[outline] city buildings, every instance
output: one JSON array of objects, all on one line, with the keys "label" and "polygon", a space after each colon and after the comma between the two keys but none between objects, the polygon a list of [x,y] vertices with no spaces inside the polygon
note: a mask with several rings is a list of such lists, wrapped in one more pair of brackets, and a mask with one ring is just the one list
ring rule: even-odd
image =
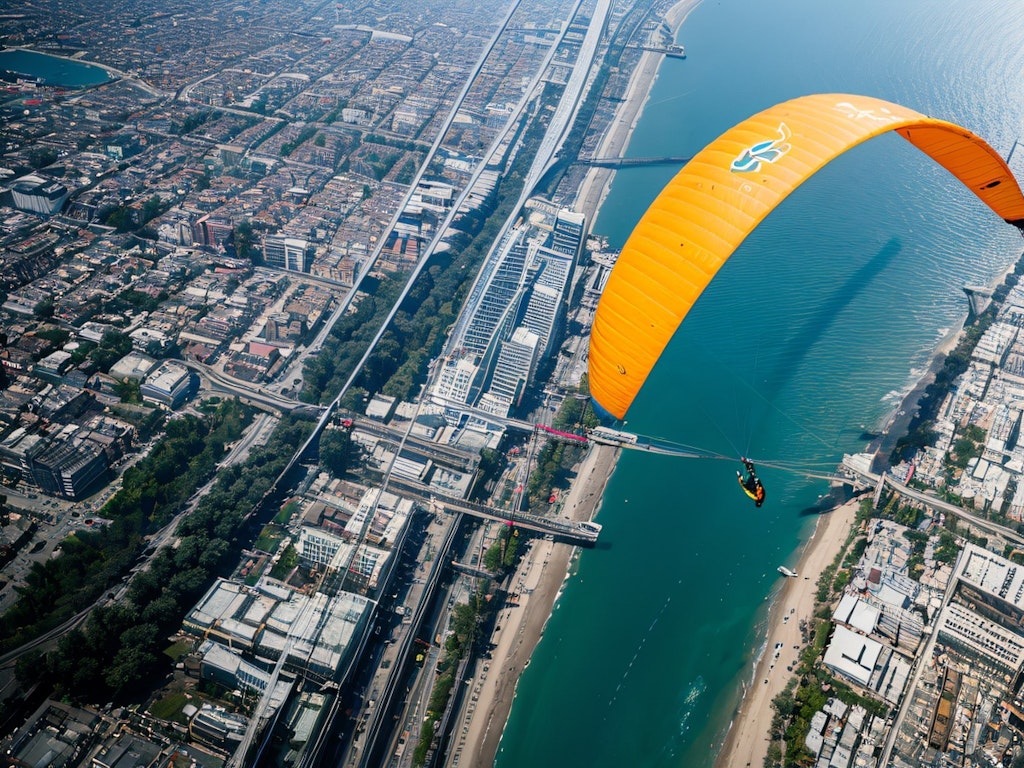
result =
[{"label": "city buildings", "polygon": [[[336,679],[350,660],[372,611],[372,600],[347,591],[330,596],[320,592],[308,595],[263,578],[252,588],[235,581],[220,579],[204,595],[185,618],[182,628],[200,638],[210,639],[237,652],[268,674],[281,659],[287,672],[315,675],[325,680]],[[236,684],[259,686],[244,674],[250,667],[231,662]],[[206,659],[207,667],[222,675],[228,667],[213,662],[229,658],[221,654]]]},{"label": "city buildings", "polygon": [[523,392],[536,374],[539,361],[549,357],[563,325],[568,288],[581,251],[585,232],[585,216],[576,212],[558,209],[551,222],[539,208],[531,219],[532,223],[512,231],[494,251],[472,291],[471,298],[458,322],[449,347],[452,351],[443,364],[432,392],[435,402],[444,406],[449,420],[457,424],[465,415],[458,405],[476,406],[481,412],[503,418],[521,404]]},{"label": "city buildings", "polygon": [[181,406],[195,392],[195,378],[186,366],[172,361],[164,361],[149,373],[140,387],[140,392],[143,398],[173,410]]}]

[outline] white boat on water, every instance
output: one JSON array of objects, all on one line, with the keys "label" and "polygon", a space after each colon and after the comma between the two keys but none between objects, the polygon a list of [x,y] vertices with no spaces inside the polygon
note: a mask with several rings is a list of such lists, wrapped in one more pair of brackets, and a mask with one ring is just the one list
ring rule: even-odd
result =
[{"label": "white boat on water", "polygon": [[787,577],[796,577],[798,576],[797,572],[793,571],[789,569],[784,566],[779,566],[777,571]]}]

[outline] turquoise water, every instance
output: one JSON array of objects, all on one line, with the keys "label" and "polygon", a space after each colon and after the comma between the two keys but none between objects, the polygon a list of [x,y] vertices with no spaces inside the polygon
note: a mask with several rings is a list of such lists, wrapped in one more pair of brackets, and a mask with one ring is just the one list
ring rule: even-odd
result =
[{"label": "turquoise water", "polygon": [[107,82],[111,79],[105,70],[95,66],[80,62],[30,51],[18,50],[0,51],[0,68],[23,75],[41,79],[45,85],[73,88],[99,85]]},{"label": "turquoise water", "polygon": [[[945,172],[897,136],[884,136],[846,153],[799,189],[740,247],[692,311],[628,415],[627,429],[737,456],[743,452],[761,461],[769,501],[758,511],[734,485],[738,461],[680,460],[626,452],[609,484],[598,519],[604,526],[601,546],[582,553],[520,685],[496,764],[501,768],[573,766],[710,766],[751,671],[781,563],[792,565],[815,520],[804,513],[827,488],[823,482],[767,466],[777,461],[824,469],[835,467],[844,452],[860,450],[862,427],[878,427],[927,363],[939,339],[967,313],[962,284],[988,283],[1021,254],[1022,239]],[[980,134],[1006,157],[1022,129],[1024,92],[1024,7],[992,0],[823,3],[818,0],[715,0],[695,9],[679,33],[688,59],[665,60],[628,155],[690,155],[737,121],[774,103],[806,93],[831,91],[873,94],[961,124]],[[620,172],[594,229],[621,245],[644,208],[674,171],[653,167]]]}]

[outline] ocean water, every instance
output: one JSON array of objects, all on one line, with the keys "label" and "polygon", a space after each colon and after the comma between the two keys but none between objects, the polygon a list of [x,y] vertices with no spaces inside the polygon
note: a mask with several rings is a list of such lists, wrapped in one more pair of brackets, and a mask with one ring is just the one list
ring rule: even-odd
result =
[{"label": "ocean water", "polygon": [[[737,251],[694,307],[627,416],[625,429],[759,461],[769,500],[757,510],[734,484],[738,461],[677,459],[625,452],[608,486],[598,518],[604,527],[599,547],[582,552],[519,687],[496,763],[501,768],[710,766],[752,671],[772,597],[779,585],[778,565],[795,563],[797,549],[813,530],[814,517],[805,513],[828,487],[807,475],[834,468],[845,452],[862,450],[861,432],[881,425],[926,366],[938,341],[966,316],[965,284],[987,284],[1020,256],[1024,242],[947,173],[897,136],[889,134],[857,147],[827,166],[783,203]],[[862,0],[858,2],[707,0],[691,14],[678,35],[689,57],[665,61],[627,154],[639,156],[692,154],[740,119],[780,101],[812,92],[862,93],[889,99],[971,128],[1006,157],[1024,130],[1024,5],[993,0]],[[594,228],[620,246],[643,210],[675,170],[650,168],[620,171]]]},{"label": "ocean water", "polygon": [[101,68],[86,63],[24,50],[0,50],[0,68],[41,79],[45,85],[74,88],[98,85],[105,83],[111,79],[107,72]]}]

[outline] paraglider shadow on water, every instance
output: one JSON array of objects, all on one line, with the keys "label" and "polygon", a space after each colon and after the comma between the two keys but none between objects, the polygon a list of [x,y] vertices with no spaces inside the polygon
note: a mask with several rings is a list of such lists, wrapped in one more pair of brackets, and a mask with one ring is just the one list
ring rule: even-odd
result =
[{"label": "paraglider shadow on water", "polygon": [[[903,249],[898,238],[890,238],[872,257],[837,287],[818,302],[818,307],[802,324],[795,326],[793,335],[782,347],[777,358],[778,362],[772,370],[765,370],[758,383],[747,382],[758,397],[768,403],[774,403],[798,361],[802,361],[833,324],[840,313],[860,296],[870,284],[872,279],[887,268]],[[746,421],[753,421],[752,413],[745,417]],[[699,339],[694,338],[698,346],[703,347]]]},{"label": "paraglider shadow on water", "polygon": [[902,250],[902,246],[897,238],[891,238],[874,256],[818,304],[818,307],[796,331],[784,348],[778,359],[781,361],[778,372],[785,375],[769,377],[771,392],[761,391],[763,396],[772,402],[781,385],[798,360],[802,360],[833,324],[842,311],[852,303],[870,284],[872,278],[885,269]]}]

